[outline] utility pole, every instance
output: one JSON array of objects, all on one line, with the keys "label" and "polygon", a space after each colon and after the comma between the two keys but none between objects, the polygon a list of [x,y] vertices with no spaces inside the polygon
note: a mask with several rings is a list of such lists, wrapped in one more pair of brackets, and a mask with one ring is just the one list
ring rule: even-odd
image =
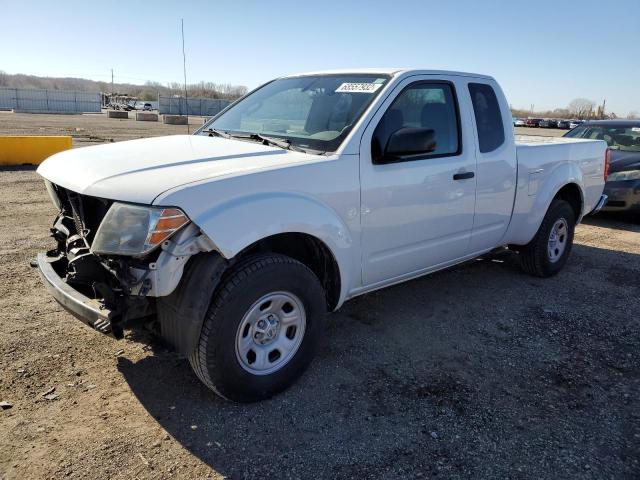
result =
[{"label": "utility pole", "polygon": [[185,105],[187,121],[187,133],[190,134],[189,127],[188,104],[187,86],[186,67],[185,45],[184,36],[184,21],[185,20],[181,19],[181,25],[182,43],[183,63],[184,85]]},{"label": "utility pole", "polygon": [[113,68],[111,68],[111,90],[109,95],[108,96],[108,100],[107,107],[109,108],[113,108],[114,90],[114,81]]}]

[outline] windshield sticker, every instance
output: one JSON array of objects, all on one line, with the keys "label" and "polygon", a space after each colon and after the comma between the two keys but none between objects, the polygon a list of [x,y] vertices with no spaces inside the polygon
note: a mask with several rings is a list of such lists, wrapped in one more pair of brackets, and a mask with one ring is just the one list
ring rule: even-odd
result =
[{"label": "windshield sticker", "polygon": [[367,83],[343,83],[334,91],[337,93],[372,93],[378,90],[383,84]]}]

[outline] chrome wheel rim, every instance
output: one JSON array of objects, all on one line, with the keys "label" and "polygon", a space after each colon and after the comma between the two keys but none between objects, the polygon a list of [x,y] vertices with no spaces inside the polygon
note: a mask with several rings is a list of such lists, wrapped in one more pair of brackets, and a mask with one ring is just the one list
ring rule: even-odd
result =
[{"label": "chrome wheel rim", "polygon": [[549,235],[548,246],[548,257],[551,263],[557,262],[562,256],[566,248],[568,240],[569,231],[567,221],[563,218],[559,218],[554,224]]},{"label": "chrome wheel rim", "polygon": [[255,375],[268,375],[281,369],[291,360],[299,348],[305,333],[306,323],[306,314],[303,304],[299,298],[290,292],[279,291],[267,294],[259,299],[248,309],[240,323],[236,336],[236,358],[244,370]]}]

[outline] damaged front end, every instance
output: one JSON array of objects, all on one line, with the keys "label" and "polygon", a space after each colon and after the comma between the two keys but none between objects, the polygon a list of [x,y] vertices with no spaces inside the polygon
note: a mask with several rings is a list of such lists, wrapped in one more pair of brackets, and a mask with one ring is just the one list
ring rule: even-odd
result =
[{"label": "damaged front end", "polygon": [[155,320],[156,297],[170,294],[178,284],[185,264],[193,254],[212,249],[211,243],[188,219],[179,209],[126,204],[79,194],[46,181],[50,196],[60,211],[51,228],[51,235],[57,245],[55,249],[40,254],[32,264],[38,268],[43,281],[48,290],[60,304],[82,321],[101,332],[119,338],[123,337],[123,327],[132,319]]},{"label": "damaged front end", "polygon": [[123,326],[128,320],[152,315],[154,311],[154,301],[142,295],[131,295],[134,290],[138,293],[144,293],[144,288],[140,288],[144,280],[137,278],[131,273],[131,268],[139,267],[140,261],[130,257],[102,257],[91,252],[91,244],[102,221],[113,202],[109,200],[81,195],[47,182],[47,187],[60,211],[51,229],[51,237],[56,241],[57,247],[39,256],[36,263],[49,290],[63,306],[77,317],[100,332],[119,338],[123,337]]}]

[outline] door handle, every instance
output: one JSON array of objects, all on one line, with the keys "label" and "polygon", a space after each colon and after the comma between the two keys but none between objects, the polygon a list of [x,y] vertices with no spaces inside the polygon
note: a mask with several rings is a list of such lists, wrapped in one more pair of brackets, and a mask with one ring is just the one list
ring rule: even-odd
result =
[{"label": "door handle", "polygon": [[469,179],[474,177],[474,172],[466,172],[462,173],[457,173],[453,175],[453,180],[460,180]]}]

